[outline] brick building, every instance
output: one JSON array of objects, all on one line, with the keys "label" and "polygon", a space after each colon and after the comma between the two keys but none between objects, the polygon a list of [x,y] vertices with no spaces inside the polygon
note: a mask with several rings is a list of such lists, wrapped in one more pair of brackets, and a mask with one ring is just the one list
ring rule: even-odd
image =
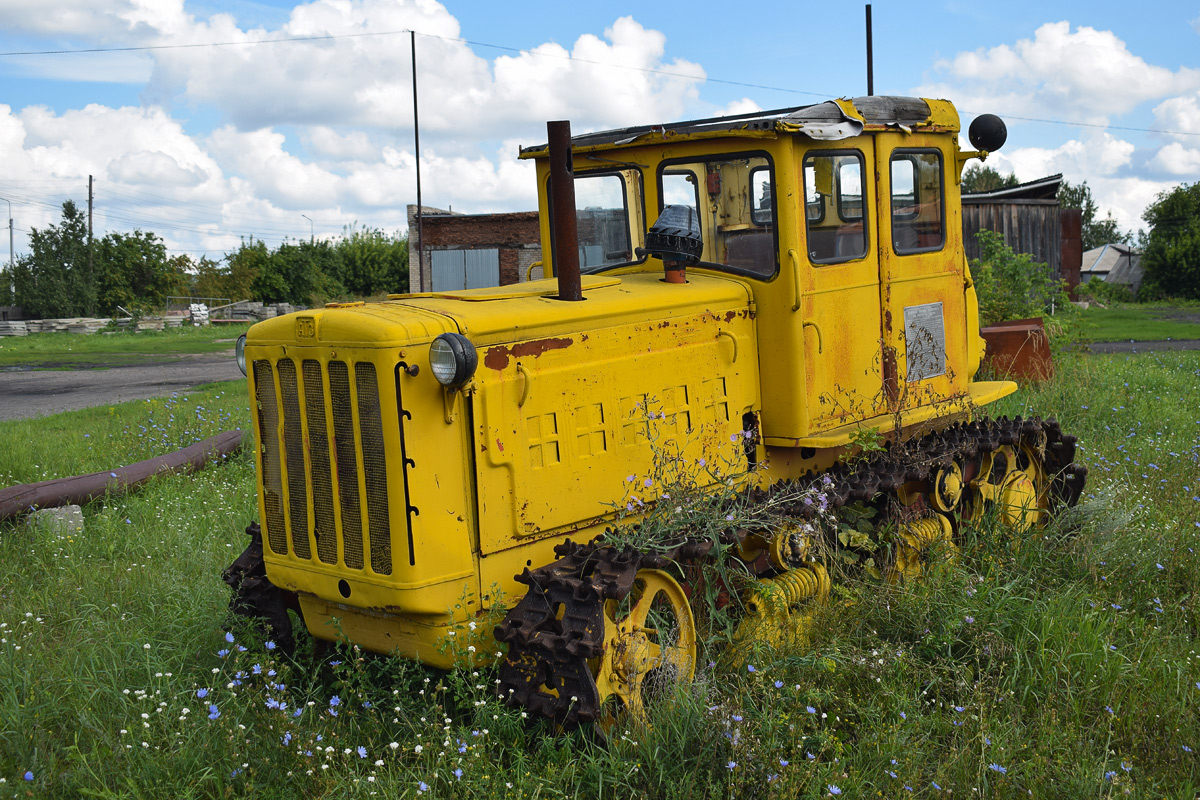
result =
[{"label": "brick building", "polygon": [[418,233],[416,205],[408,205],[407,212],[410,236],[409,292],[450,291],[460,289],[513,284],[542,276],[541,267],[536,267],[529,276],[530,266],[541,260],[540,230],[537,211],[471,215],[423,206],[421,232],[424,238],[423,244]]}]

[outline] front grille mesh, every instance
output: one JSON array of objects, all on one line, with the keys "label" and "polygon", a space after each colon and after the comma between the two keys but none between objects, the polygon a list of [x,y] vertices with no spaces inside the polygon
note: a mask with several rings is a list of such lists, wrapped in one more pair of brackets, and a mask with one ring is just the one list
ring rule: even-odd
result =
[{"label": "front grille mesh", "polygon": [[265,360],[254,361],[254,375],[258,402],[257,406],[263,465],[262,476],[265,516],[268,534],[268,543],[273,551],[280,554],[288,554],[287,539],[282,508],[283,489],[278,436],[278,423],[279,417],[274,380],[270,362]]},{"label": "front grille mesh", "polygon": [[278,372],[283,411],[283,428],[292,549],[298,558],[310,559],[308,504],[304,452],[304,441],[295,363],[289,358],[278,360],[276,367]]},{"label": "front grille mesh", "polygon": [[344,558],[346,566],[355,569],[363,569],[362,529],[353,416],[347,366],[344,362],[336,361],[329,364],[330,390],[334,420],[336,457],[343,512],[343,536]]},{"label": "front grille mesh", "polygon": [[[319,360],[303,360],[298,376],[296,362],[286,357],[274,362],[258,359],[253,365],[258,407],[267,544],[275,554],[288,554],[289,546],[297,559],[309,560],[315,557],[325,564],[338,564],[339,556],[347,569],[364,570],[364,538],[369,540],[371,570],[377,574],[392,574],[391,538],[386,451],[375,366],[367,361],[353,364],[354,393],[351,389],[350,364],[332,360],[324,371]],[[368,530],[363,530],[363,496]],[[360,476],[366,491],[360,492]],[[361,451],[361,477],[358,455]]]},{"label": "front grille mesh", "polygon": [[337,549],[336,526],[334,516],[333,488],[330,465],[325,408],[325,392],[319,362],[310,359],[303,362],[302,367],[310,447],[311,473],[313,495],[314,531],[318,556],[323,563],[333,564],[337,563]]},{"label": "front grille mesh", "polygon": [[381,415],[378,400],[378,385],[374,365],[369,363],[358,363],[355,370],[358,393],[359,420],[362,439],[363,463],[366,481],[368,516],[371,534],[371,558],[372,568],[376,573],[391,574],[390,537],[378,533],[390,531],[387,490],[386,464]]}]

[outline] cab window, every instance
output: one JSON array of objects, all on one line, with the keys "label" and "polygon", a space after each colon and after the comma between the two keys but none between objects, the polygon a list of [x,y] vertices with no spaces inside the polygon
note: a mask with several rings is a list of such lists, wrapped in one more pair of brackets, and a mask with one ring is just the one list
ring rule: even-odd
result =
[{"label": "cab window", "polygon": [[581,272],[591,272],[605,267],[632,261],[632,251],[627,196],[626,176],[618,173],[577,174],[575,180],[575,196]]},{"label": "cab window", "polygon": [[945,240],[943,189],[941,153],[936,150],[898,150],[892,154],[890,164],[891,186],[891,218],[893,250],[898,254],[909,254],[942,250]]},{"label": "cab window", "polygon": [[664,163],[659,169],[659,211],[669,205],[686,205],[697,211],[704,245],[701,266],[762,278],[771,277],[777,273],[776,202],[773,187],[773,165],[765,154],[750,153],[699,160],[678,160]]},{"label": "cab window", "polygon": [[864,257],[867,251],[868,240],[864,198],[864,158],[860,151],[817,151],[807,155],[804,160],[804,173],[806,208],[806,229],[809,258],[814,263],[822,264],[843,262]]}]

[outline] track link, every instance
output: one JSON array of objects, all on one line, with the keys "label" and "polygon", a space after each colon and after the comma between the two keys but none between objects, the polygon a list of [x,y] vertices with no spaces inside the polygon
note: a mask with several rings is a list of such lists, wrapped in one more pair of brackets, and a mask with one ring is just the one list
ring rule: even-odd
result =
[{"label": "track link", "polygon": [[[645,554],[629,547],[619,549],[598,539],[587,545],[568,540],[554,549],[558,560],[536,569],[527,569],[515,579],[530,588],[495,629],[495,638],[509,647],[500,665],[498,694],[506,703],[553,720],[567,728],[599,720],[601,700],[587,661],[601,657],[604,638],[604,602],[622,599],[631,592],[638,569],[662,569],[670,564],[694,562],[707,554],[713,543],[685,537],[662,553]],[[750,490],[751,501],[765,502],[812,487],[825,494],[830,512],[848,504],[872,501],[880,495],[894,496],[905,483],[929,481],[942,467],[975,460],[1002,447],[1026,445],[1041,457],[1044,474],[1050,478],[1048,513],[1077,504],[1086,479],[1087,468],[1075,463],[1076,437],[1062,433],[1056,419],[1016,418],[959,423],[873,454],[854,463],[840,463],[820,474]],[[782,515],[808,521],[819,513],[815,505],[798,501],[777,503]],[[736,541],[749,532],[727,531],[729,541]]]}]

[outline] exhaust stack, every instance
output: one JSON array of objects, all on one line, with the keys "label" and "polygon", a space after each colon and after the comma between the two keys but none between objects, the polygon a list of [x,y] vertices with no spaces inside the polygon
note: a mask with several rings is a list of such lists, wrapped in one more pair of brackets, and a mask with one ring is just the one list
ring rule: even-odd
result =
[{"label": "exhaust stack", "polygon": [[583,301],[579,263],[578,238],[571,144],[570,121],[547,121],[547,127],[550,173],[550,194],[553,232],[553,267],[558,280],[558,299],[566,301]]}]

